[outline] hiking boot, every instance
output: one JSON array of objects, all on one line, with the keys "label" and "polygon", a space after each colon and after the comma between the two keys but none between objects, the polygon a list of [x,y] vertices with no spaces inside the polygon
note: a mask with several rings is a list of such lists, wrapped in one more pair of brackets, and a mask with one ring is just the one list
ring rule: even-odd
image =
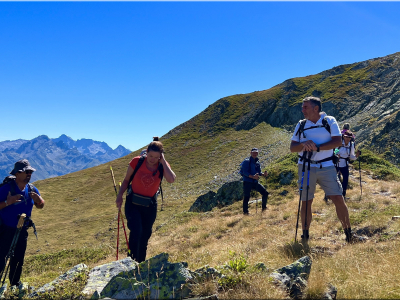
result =
[{"label": "hiking boot", "polygon": [[350,244],[359,243],[364,243],[368,240],[366,239],[368,238],[354,234],[352,234],[351,237],[346,237],[346,242]]},{"label": "hiking boot", "polygon": [[244,212],[243,215],[246,216],[250,216],[249,212]]},{"label": "hiking boot", "polygon": [[309,239],[309,236],[307,236],[301,235],[302,242],[307,243],[308,243]]},{"label": "hiking boot", "polygon": [[266,211],[267,209],[267,207],[263,207],[265,208],[262,208],[262,212]]}]

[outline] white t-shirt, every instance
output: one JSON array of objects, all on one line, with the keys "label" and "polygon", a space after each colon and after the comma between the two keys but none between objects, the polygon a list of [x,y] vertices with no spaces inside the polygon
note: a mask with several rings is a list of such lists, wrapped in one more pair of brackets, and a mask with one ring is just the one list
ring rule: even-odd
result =
[{"label": "white t-shirt", "polygon": [[[320,119],[315,123],[309,120],[306,121],[304,129],[315,126],[323,126],[322,121],[325,116],[327,121],[330,126],[331,134],[323,127],[315,128],[304,131],[305,139],[302,132],[301,136],[299,141],[299,137],[300,136],[296,135],[300,125],[300,121],[297,125],[292,136],[291,140],[298,142],[304,142],[310,140],[319,145],[327,142],[331,140],[335,136],[341,136],[340,129],[335,118],[331,116],[327,116],[323,111],[320,115]],[[332,156],[333,154],[333,149],[329,150],[321,150],[318,152],[314,151],[311,160],[315,161],[319,161]],[[333,162],[331,160],[316,164],[310,163],[310,167],[323,167],[334,166]],[[299,152],[300,157],[303,155],[303,151]],[[298,164],[302,164],[299,158]]]},{"label": "white t-shirt", "polygon": [[343,146],[339,149],[339,153],[338,153],[340,157],[339,162],[339,167],[346,167],[346,162],[345,158],[351,157],[349,158],[352,160],[356,160],[356,158],[357,158],[355,154],[354,143],[350,142],[346,147],[344,140],[342,143]]}]

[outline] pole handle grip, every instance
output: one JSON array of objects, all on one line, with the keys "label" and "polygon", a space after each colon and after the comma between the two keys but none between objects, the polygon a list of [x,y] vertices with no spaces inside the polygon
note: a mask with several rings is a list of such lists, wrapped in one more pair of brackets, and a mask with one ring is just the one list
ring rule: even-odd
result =
[{"label": "pole handle grip", "polygon": [[25,221],[26,215],[24,212],[22,215],[21,213],[17,226],[18,230],[19,229],[23,227]]}]

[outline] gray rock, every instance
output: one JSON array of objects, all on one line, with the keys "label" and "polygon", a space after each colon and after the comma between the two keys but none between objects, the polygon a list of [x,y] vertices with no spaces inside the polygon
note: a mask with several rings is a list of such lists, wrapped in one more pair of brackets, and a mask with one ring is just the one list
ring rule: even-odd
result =
[{"label": "gray rock", "polygon": [[223,184],[217,193],[211,191],[206,194],[199,196],[190,208],[189,211],[196,212],[204,212],[211,211],[215,207],[224,207],[232,204],[235,202],[243,199],[243,181],[234,181]]},{"label": "gray rock", "polygon": [[288,292],[289,296],[294,299],[301,299],[303,291],[307,286],[307,282],[311,269],[312,262],[310,256],[305,256],[289,265],[281,268],[270,274],[271,278],[283,289]]},{"label": "gray rock", "polygon": [[331,284],[329,284],[327,289],[323,295],[322,298],[322,300],[336,300],[337,296],[337,288]]},{"label": "gray rock", "polygon": [[189,270],[181,263],[168,263],[168,253],[162,253],[139,264],[138,267],[128,272],[122,272],[112,278],[102,291],[100,295],[101,299],[108,297],[115,299],[136,299],[140,298],[151,299],[181,299],[189,296],[190,290],[187,283],[192,282],[194,278]]},{"label": "gray rock", "polygon": [[103,265],[97,266],[90,271],[88,281],[85,287],[82,292],[84,294],[89,296],[94,294],[96,291],[99,296],[103,289],[113,277],[124,271],[130,271],[138,267],[138,263],[129,257],[123,259],[109,263]]},{"label": "gray rock", "polygon": [[211,205],[213,205],[214,201],[213,201],[216,194],[215,192],[211,191],[209,191],[209,192],[205,194],[198,197],[190,208],[189,207],[189,212],[194,212],[211,211],[213,207],[208,207]]},{"label": "gray rock", "polygon": [[193,276],[194,276],[196,281],[204,281],[219,278],[224,277],[224,275],[220,272],[214,268],[210,267],[207,265],[204,266],[198,269],[193,272]]},{"label": "gray rock", "polygon": [[88,271],[88,269],[87,265],[81,263],[75,266],[51,282],[46,284],[34,292],[28,295],[28,298],[36,297],[42,294],[47,292],[54,291],[56,287],[60,284],[71,280],[80,274]]}]

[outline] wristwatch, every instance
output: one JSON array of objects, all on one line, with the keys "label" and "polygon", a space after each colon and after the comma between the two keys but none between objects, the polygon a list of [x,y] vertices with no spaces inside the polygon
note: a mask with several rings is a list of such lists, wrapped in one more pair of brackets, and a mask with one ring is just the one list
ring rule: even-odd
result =
[{"label": "wristwatch", "polygon": [[317,144],[316,146],[317,148],[317,152],[320,152],[320,145]]},{"label": "wristwatch", "polygon": [[8,205],[7,200],[5,202],[7,208]]}]

